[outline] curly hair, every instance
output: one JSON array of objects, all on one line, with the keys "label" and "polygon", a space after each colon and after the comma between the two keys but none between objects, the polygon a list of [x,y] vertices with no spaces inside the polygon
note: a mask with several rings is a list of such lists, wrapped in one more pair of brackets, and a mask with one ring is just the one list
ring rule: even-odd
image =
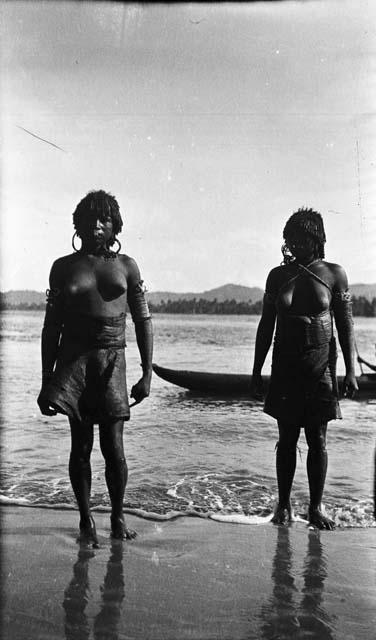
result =
[{"label": "curly hair", "polygon": [[[306,208],[302,207],[292,214],[285,225],[283,232],[283,236],[284,240],[288,240],[295,231],[300,231],[310,236],[314,242],[314,257],[322,259],[325,257],[324,247],[326,240],[326,238],[323,221],[321,214],[311,208]],[[286,262],[286,255],[283,248],[282,250]]]},{"label": "curly hair", "polygon": [[113,236],[109,244],[111,246],[114,244],[117,234],[121,232],[123,226],[123,222],[118,203],[115,197],[103,190],[96,191],[90,191],[78,204],[73,214],[73,224],[78,236],[80,235],[79,232],[80,225],[84,217],[95,215],[99,217],[99,219],[111,218],[113,227]]}]

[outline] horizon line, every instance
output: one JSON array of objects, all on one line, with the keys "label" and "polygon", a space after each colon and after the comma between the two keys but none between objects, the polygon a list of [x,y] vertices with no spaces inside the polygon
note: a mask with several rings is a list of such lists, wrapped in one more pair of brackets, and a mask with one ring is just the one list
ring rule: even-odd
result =
[{"label": "horizon line", "polygon": [[[237,287],[241,287],[251,289],[255,288],[264,291],[264,287],[257,285],[246,285],[242,284],[226,283],[226,284],[215,286],[208,289],[204,289],[200,291],[192,291],[187,290],[181,291],[177,291],[165,289],[147,290],[146,293],[163,293],[186,294],[205,293],[209,292],[226,287],[230,286]],[[38,290],[36,289],[24,288],[26,289],[12,289],[4,290],[0,289],[0,294],[3,294],[13,292],[31,292],[45,294],[45,289]],[[349,287],[360,286],[376,286],[376,282],[356,282],[352,283],[349,283]]]}]

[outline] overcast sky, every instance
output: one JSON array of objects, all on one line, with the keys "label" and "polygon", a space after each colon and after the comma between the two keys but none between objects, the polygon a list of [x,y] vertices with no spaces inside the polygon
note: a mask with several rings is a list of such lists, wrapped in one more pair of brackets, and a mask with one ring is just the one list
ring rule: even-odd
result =
[{"label": "overcast sky", "polygon": [[[311,206],[322,212],[327,232],[326,259],[344,265],[351,282],[376,282],[376,220],[375,161],[376,139],[375,93],[376,3],[372,0],[316,0],[301,2],[183,4],[127,4],[103,2],[1,2],[3,33],[1,48],[2,217],[1,234],[2,264],[0,289],[46,289],[52,260],[71,251],[72,213],[78,201],[91,189],[107,189],[118,198],[125,224],[120,238],[125,252],[137,259],[149,290],[201,291],[230,282],[263,288],[268,271],[281,261],[282,230],[288,216],[301,205]],[[59,149],[33,136],[58,145]]]}]

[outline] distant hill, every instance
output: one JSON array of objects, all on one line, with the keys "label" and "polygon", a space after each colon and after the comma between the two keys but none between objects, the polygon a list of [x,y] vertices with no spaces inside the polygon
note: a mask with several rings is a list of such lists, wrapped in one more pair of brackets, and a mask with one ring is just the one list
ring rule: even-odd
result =
[{"label": "distant hill", "polygon": [[[254,303],[262,299],[264,290],[258,287],[250,287],[232,284],[227,284],[216,288],[202,292],[195,293],[157,292],[148,292],[148,300],[154,304],[160,304],[161,300],[167,301],[168,300],[174,301],[182,299],[189,300],[200,298],[211,301],[215,299],[219,302],[223,302],[227,300],[234,300],[237,302],[247,302],[250,300]],[[353,296],[358,297],[362,296],[370,300],[376,297],[376,284],[363,284],[359,283],[350,285],[350,291]]]},{"label": "distant hill", "polygon": [[169,300],[173,301],[180,300],[204,299],[210,301],[216,300],[219,302],[223,302],[227,300],[234,300],[237,302],[247,302],[251,300],[253,303],[262,299],[264,291],[258,287],[250,287],[232,284],[227,284],[222,286],[202,292],[188,292],[184,293],[168,292],[149,292],[147,298],[153,304],[159,304],[163,299],[166,303]]},{"label": "distant hill", "polygon": [[364,297],[370,300],[376,297],[376,284],[363,284],[351,284],[349,287],[351,294],[356,297]]},{"label": "distant hill", "polygon": [[[255,302],[262,299],[263,295],[263,289],[256,287],[249,287],[231,284],[227,284],[204,292],[189,292],[185,293],[167,292],[148,292],[147,297],[150,302],[154,304],[160,304],[161,301],[191,300],[201,298],[210,301],[217,299],[218,302],[223,302],[227,300],[234,300],[237,302],[246,302],[250,301]],[[0,293],[0,298],[2,306],[15,305],[26,305],[24,306],[44,304],[46,297],[45,293],[31,290],[12,290],[6,292]]]},{"label": "distant hill", "polygon": [[[163,299],[164,302],[182,300],[203,299],[209,301],[217,300],[219,302],[234,300],[237,302],[250,302],[254,303],[262,299],[263,295],[263,290],[258,287],[250,287],[232,284],[227,284],[216,288],[201,292],[191,292],[181,293],[164,291],[148,292],[147,297],[152,304],[159,305]],[[13,290],[5,292],[0,292],[0,303],[1,307],[40,306],[45,304],[45,293],[31,290]],[[357,283],[350,286],[350,290],[353,296],[359,297],[363,296],[369,300],[376,298],[376,284],[367,284]]]},{"label": "distant hill", "polygon": [[30,290],[12,290],[5,292],[0,292],[0,298],[1,306],[6,306],[11,305],[17,306],[22,305],[27,306],[45,304],[46,298],[45,292],[41,292]]}]

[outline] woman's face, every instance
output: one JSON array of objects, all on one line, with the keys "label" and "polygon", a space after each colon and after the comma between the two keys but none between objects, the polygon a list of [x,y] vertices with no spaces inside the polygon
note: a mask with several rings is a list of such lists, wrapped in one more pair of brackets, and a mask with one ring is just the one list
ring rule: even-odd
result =
[{"label": "woman's face", "polygon": [[291,253],[295,257],[299,260],[309,259],[314,257],[314,253],[315,245],[313,238],[308,234],[301,230],[297,229],[290,232],[290,233],[286,239],[286,244]]},{"label": "woman's face", "polygon": [[108,246],[113,236],[113,224],[111,215],[99,214],[96,212],[91,212],[82,217],[82,218],[77,229],[77,233],[82,240],[83,244],[88,247],[92,247],[93,249]]}]

